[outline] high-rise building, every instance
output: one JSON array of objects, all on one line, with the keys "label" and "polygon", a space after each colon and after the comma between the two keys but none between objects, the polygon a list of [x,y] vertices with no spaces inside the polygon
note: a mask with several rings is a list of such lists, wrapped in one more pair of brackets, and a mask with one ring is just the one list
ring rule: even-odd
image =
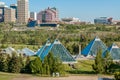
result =
[{"label": "high-rise building", "polygon": [[8,8],[8,6],[6,6],[4,2],[0,2],[0,14],[4,15],[4,12],[5,8]]},{"label": "high-rise building", "polygon": [[27,23],[28,22],[29,14],[29,0],[18,0],[17,3],[18,6],[17,11],[18,15],[17,13],[17,22],[20,23]]},{"label": "high-rise building", "polygon": [[0,22],[4,22],[4,10],[9,7],[7,6],[6,6],[4,2],[0,2]]},{"label": "high-rise building", "polygon": [[37,13],[35,12],[30,12],[30,18],[34,19],[32,20],[37,20]]},{"label": "high-rise building", "polygon": [[37,20],[39,20],[41,22],[58,22],[59,20],[58,14],[58,10],[54,7],[55,8],[51,8],[47,7],[49,8],[44,10],[45,11],[40,11],[37,15]]},{"label": "high-rise building", "polygon": [[15,9],[10,8],[6,8],[5,10],[4,17],[4,22],[15,22],[16,20],[15,13]]},{"label": "high-rise building", "polygon": [[16,15],[15,15],[17,19],[17,4],[12,4],[11,3],[10,8],[16,9],[15,10]]}]

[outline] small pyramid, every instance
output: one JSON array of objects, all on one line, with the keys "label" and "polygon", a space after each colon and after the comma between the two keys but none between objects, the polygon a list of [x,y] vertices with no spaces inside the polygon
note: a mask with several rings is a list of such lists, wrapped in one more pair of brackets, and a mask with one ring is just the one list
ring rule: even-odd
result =
[{"label": "small pyramid", "polygon": [[[5,49],[4,48],[4,52],[10,55],[11,57],[13,52],[17,53],[17,52],[14,48],[10,47],[9,47]],[[18,53],[17,55],[19,55]]]},{"label": "small pyramid", "polygon": [[105,44],[101,41],[99,37],[95,37],[94,40],[93,40],[82,50],[81,54],[85,56],[94,56],[95,57],[98,51],[101,50],[102,50],[103,53],[106,49],[107,51],[107,48]]},{"label": "small pyramid", "polygon": [[[61,58],[59,59],[63,62],[76,62],[74,58],[73,58],[67,49],[61,44],[59,40],[55,40],[54,42],[49,44],[45,44],[40,50],[40,52],[39,50],[37,54],[43,61],[44,59],[48,54],[50,52],[52,52],[55,58],[56,57]],[[39,53],[39,54],[38,55],[38,53]]]},{"label": "small pyramid", "polygon": [[[110,54],[113,60],[120,60],[120,49],[114,42],[107,50]],[[104,52],[104,54],[105,54],[105,53]]]},{"label": "small pyramid", "polygon": [[31,50],[27,48],[23,48],[25,49],[22,49],[22,53],[23,53],[27,56],[31,56],[35,55],[34,51]]}]

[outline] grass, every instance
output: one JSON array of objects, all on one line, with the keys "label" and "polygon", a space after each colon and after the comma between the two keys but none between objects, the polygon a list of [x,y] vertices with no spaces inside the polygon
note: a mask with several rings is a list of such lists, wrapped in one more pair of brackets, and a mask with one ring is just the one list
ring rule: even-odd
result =
[{"label": "grass", "polygon": [[95,74],[92,68],[92,64],[95,62],[92,60],[80,60],[82,61],[77,61],[79,62],[75,64],[75,68],[77,69],[71,69],[67,70],[68,73],[73,74]]},{"label": "grass", "polygon": [[11,80],[16,77],[19,75],[17,74],[8,73],[0,72],[0,73],[0,80]]}]

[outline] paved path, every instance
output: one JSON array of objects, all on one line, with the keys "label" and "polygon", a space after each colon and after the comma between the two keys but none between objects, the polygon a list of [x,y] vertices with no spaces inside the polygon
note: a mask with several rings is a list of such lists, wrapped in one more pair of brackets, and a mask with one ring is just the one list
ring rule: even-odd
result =
[{"label": "paved path", "polygon": [[21,77],[23,76],[16,78],[12,79],[15,80],[99,80],[97,78],[99,77],[96,76],[76,76],[62,77],[55,78],[51,77]]}]

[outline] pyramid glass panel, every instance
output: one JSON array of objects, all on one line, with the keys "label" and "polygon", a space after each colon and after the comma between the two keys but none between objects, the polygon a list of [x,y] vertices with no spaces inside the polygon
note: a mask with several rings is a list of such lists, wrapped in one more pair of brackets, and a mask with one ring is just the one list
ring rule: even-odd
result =
[{"label": "pyramid glass panel", "polygon": [[36,55],[33,53],[35,52],[27,48],[23,48],[25,49],[22,49],[22,51],[25,55],[30,56]]},{"label": "pyramid glass panel", "polygon": [[[120,60],[120,49],[116,44],[112,44],[108,49],[107,51],[109,52],[113,60]],[[105,53],[104,52],[104,54],[105,54]]]},{"label": "pyramid glass panel", "polygon": [[59,58],[63,61],[65,62],[69,62],[74,61],[72,62],[76,61],[74,59],[70,54],[66,48],[57,40],[54,40],[56,41],[52,44],[54,44],[51,50],[51,51],[54,55],[54,56]]},{"label": "pyramid glass panel", "polygon": [[[57,40],[56,40],[52,43],[50,43],[45,45],[43,50],[40,50],[42,51],[37,53],[41,59],[44,60],[44,58],[49,54],[47,53],[52,52],[55,58],[56,57],[60,58],[61,61],[66,62],[75,62],[74,58],[73,58],[65,47]],[[40,54],[38,54],[38,53],[39,53]]]},{"label": "pyramid glass panel", "polygon": [[95,57],[98,51],[101,50],[102,50],[103,53],[106,49],[107,51],[107,48],[105,44],[97,37],[93,40],[82,50],[81,54],[85,56],[94,56]]},{"label": "pyramid glass panel", "polygon": [[39,56],[43,61],[44,58],[48,53],[50,49],[50,45],[51,45],[50,41],[48,40],[45,45],[40,48],[37,52],[36,55]]}]

